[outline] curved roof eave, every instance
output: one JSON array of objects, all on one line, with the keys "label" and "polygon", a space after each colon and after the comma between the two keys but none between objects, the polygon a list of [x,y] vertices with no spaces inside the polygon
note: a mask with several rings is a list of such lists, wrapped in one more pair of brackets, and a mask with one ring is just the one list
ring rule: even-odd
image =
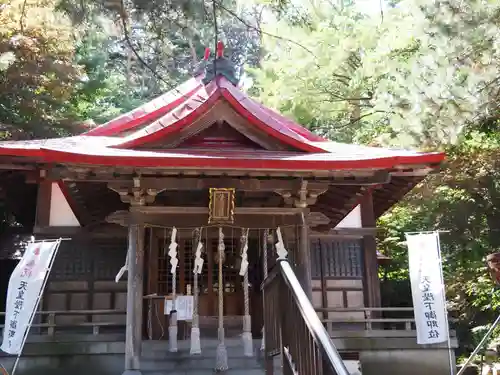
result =
[{"label": "curved roof eave", "polygon": [[[235,87],[224,77],[219,77],[205,86],[200,86],[197,90],[192,92],[190,97],[185,99],[163,116],[144,128],[137,131],[127,136],[113,146],[117,148],[133,148],[157,141],[166,136],[172,134],[189,125],[205,114],[221,97],[227,100],[235,111],[240,115],[248,119],[251,124],[266,134],[294,148],[304,152],[326,152],[323,148],[316,146],[314,142],[318,143],[325,140],[297,124],[291,127],[292,120],[283,121],[283,117],[269,110],[265,111],[263,106],[258,105]],[[296,130],[300,128],[301,132]]]},{"label": "curved roof eave", "polygon": [[86,132],[82,135],[95,136],[113,136],[125,131],[132,129],[167,113],[174,108],[181,104],[202,86],[201,77],[194,77],[179,86],[143,105],[117,117],[97,127]]}]

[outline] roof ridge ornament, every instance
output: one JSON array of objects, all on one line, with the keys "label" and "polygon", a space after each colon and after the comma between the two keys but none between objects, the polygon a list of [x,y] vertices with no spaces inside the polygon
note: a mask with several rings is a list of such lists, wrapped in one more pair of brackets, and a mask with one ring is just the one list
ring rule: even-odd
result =
[{"label": "roof ridge ornament", "polygon": [[217,47],[216,56],[218,58],[223,58],[224,46],[223,42],[222,41],[218,41],[217,43]]},{"label": "roof ridge ornament", "polygon": [[211,53],[210,48],[206,48],[203,59],[194,70],[194,75],[197,76],[204,75],[202,82],[206,85],[218,76],[223,76],[235,86],[239,84],[239,79],[237,78],[236,69],[232,61],[224,56],[224,45],[222,41],[217,41],[215,58],[210,61],[209,60]]}]

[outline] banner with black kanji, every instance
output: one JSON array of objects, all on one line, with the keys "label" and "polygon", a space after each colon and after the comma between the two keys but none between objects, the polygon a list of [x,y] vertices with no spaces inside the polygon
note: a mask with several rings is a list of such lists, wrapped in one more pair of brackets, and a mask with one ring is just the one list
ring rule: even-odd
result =
[{"label": "banner with black kanji", "polygon": [[437,232],[429,233],[407,234],[406,237],[408,250],[409,264],[409,272],[411,287],[418,344],[432,344],[446,342],[448,339],[448,325],[446,309],[445,290],[443,281],[439,240],[439,235]]},{"label": "banner with black kanji", "polygon": [[61,240],[53,241],[33,242],[28,245],[23,257],[14,270],[10,278],[7,293],[5,323],[2,344],[0,349],[9,354],[20,354],[40,298],[54,257]]}]

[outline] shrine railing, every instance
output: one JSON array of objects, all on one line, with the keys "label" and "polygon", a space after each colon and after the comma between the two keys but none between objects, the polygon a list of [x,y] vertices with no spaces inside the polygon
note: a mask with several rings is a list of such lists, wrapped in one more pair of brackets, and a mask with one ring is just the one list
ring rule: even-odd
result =
[{"label": "shrine railing", "polygon": [[329,333],[340,330],[363,330],[370,331],[387,330],[410,331],[415,330],[415,321],[412,307],[389,307],[367,308],[340,308],[334,307],[332,308],[317,308],[315,309]]},{"label": "shrine railing", "polygon": [[[103,333],[102,330],[119,331],[124,331],[125,327],[125,319],[126,311],[112,310],[65,310],[61,311],[37,311],[35,317],[34,322],[31,327],[30,331],[30,335],[36,335],[53,336],[59,333],[74,333],[98,335]],[[63,318],[68,318],[69,316],[81,321],[59,321]],[[5,324],[0,324],[0,332],[8,328],[8,322]],[[5,316],[5,312],[0,312],[0,316]]]},{"label": "shrine railing", "polygon": [[[315,308],[316,313],[329,335],[334,339],[342,337],[412,337],[416,335],[413,308],[409,307],[350,308],[338,308]],[[30,336],[42,336],[51,337],[55,335],[75,335],[76,340],[78,335],[92,335],[97,340],[99,336],[110,334],[125,335],[125,321],[126,311],[116,310],[64,310],[60,311],[37,311],[35,320],[30,331]],[[275,278],[279,276],[272,273],[265,284],[264,295],[266,299],[265,317],[281,304],[281,300],[271,298],[272,290],[271,277]],[[230,317],[232,322],[226,322],[227,326],[236,325],[239,333],[242,323],[242,316]],[[217,317],[203,317],[200,323],[201,327],[206,320],[208,326],[212,326]],[[0,324],[0,332],[3,332],[5,324]],[[0,319],[5,316],[5,312],[0,312]],[[300,322],[300,315],[293,318]],[[450,331],[451,337],[455,336],[454,331]],[[162,324],[166,327],[167,322],[162,320]]]},{"label": "shrine railing", "polygon": [[274,356],[281,354],[283,358],[283,375],[304,375],[308,374],[329,375],[349,375],[340,355],[300,284],[291,266],[287,260],[279,260],[276,265],[263,283],[262,287],[264,298],[264,332],[265,346],[264,355],[266,374],[272,375],[274,370],[273,363]]},{"label": "shrine railing", "polygon": [[[332,337],[337,336],[339,332],[352,331],[364,331],[364,336],[377,336],[381,337],[400,336],[414,336],[416,331],[413,307],[387,307],[365,308],[335,308],[317,308],[315,309],[328,332]],[[455,319],[449,318],[450,323],[453,323]],[[449,331],[452,336],[456,333]]]}]

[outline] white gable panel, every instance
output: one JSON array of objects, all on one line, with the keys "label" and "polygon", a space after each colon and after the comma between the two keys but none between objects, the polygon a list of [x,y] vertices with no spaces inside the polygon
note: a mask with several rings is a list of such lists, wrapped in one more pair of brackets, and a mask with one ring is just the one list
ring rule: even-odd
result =
[{"label": "white gable panel", "polygon": [[361,215],[361,210],[360,205],[358,205],[335,227],[338,228],[362,228]]},{"label": "white gable panel", "polygon": [[52,183],[51,190],[51,201],[50,208],[49,225],[56,227],[79,227],[80,224],[74,213],[71,208],[65,196],[59,187],[58,183]]}]

